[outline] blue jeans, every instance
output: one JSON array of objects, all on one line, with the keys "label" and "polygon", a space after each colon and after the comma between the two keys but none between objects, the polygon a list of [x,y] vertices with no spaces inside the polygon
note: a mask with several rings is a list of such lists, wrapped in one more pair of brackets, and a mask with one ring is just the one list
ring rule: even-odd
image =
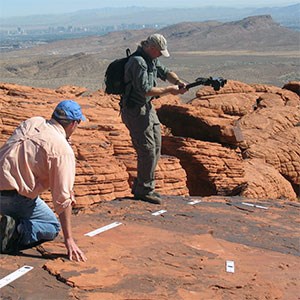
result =
[{"label": "blue jeans", "polygon": [[15,219],[15,220],[18,225],[19,238],[18,239],[18,245],[15,246],[20,250],[32,247],[47,241],[53,240],[58,234],[60,230],[60,224],[55,214],[43,200],[39,197],[32,199],[30,199],[16,193],[14,195],[8,196],[0,195],[0,213],[3,215],[8,215]]}]

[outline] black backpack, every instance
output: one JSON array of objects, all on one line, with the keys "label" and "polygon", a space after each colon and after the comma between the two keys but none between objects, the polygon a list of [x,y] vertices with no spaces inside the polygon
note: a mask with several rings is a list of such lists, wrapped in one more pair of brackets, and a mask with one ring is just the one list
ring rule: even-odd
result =
[{"label": "black backpack", "polygon": [[105,77],[104,81],[106,86],[105,91],[108,94],[121,95],[125,93],[125,89],[126,85],[124,81],[124,73],[125,65],[128,61],[131,55],[130,48],[126,49],[126,57],[119,59],[117,59],[110,63],[107,68],[105,73]]}]

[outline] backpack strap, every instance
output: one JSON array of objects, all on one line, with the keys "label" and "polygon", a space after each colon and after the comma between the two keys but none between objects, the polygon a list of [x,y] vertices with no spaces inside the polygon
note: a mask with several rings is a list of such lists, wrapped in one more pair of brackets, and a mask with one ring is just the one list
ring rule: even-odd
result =
[{"label": "backpack strap", "polygon": [[[130,100],[130,95],[132,91],[132,86],[131,81],[129,81],[124,85],[128,86],[126,85],[130,84],[130,88],[128,94],[126,94],[126,101],[124,101],[123,96],[122,94],[121,101],[121,108],[122,106],[122,105],[126,105],[127,107],[132,108],[136,105],[135,102],[131,101]],[[127,57],[132,56],[138,56],[142,58],[146,61],[147,60],[146,59],[141,51],[136,50],[135,52],[131,54],[131,52],[129,48],[128,49],[127,47],[126,52]],[[146,62],[147,66],[148,66],[147,62]]]}]

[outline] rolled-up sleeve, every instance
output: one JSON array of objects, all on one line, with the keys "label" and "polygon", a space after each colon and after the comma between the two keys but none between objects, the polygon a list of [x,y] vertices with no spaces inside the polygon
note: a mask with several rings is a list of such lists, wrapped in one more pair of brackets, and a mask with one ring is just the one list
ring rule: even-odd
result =
[{"label": "rolled-up sleeve", "polygon": [[57,214],[60,214],[65,209],[69,206],[75,203],[74,193],[73,190],[75,178],[75,160],[74,153],[69,153],[71,154],[66,154],[55,157],[49,159],[49,171],[50,169],[49,177],[50,189],[51,189],[54,208]]},{"label": "rolled-up sleeve", "polygon": [[161,80],[165,81],[167,79],[167,75],[170,71],[169,69],[162,64],[161,63],[159,60],[156,60],[157,75]]}]

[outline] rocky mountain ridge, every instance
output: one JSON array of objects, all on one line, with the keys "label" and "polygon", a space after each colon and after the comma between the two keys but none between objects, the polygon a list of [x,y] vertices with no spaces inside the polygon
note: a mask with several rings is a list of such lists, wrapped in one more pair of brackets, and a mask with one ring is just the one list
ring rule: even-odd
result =
[{"label": "rocky mountain ridge", "polygon": [[[201,76],[219,76],[249,83],[264,83],[281,86],[285,83],[300,78],[298,52],[299,42],[299,33],[280,26],[268,16],[255,16],[232,22],[223,23],[214,21],[204,22],[186,22],[166,27],[157,31],[167,36],[171,57],[167,60],[162,60],[166,65],[188,81]],[[0,69],[2,81],[38,87],[55,88],[60,85],[72,85],[83,86],[90,90],[97,90],[104,87],[104,74],[107,66],[112,60],[125,56],[125,49],[130,48],[133,52],[139,42],[155,31],[151,29],[113,32],[103,36],[97,36],[53,42],[27,49],[2,53],[0,60]]]},{"label": "rocky mountain ridge", "polygon": [[3,29],[10,28],[18,26],[22,26],[26,28],[47,28],[51,26],[111,26],[111,27],[122,24],[143,24],[146,26],[165,26],[186,21],[199,22],[210,20],[216,20],[224,22],[236,20],[250,16],[270,14],[278,22],[284,26],[299,27],[299,17],[300,3],[281,7],[267,7],[259,8],[251,7],[245,8],[227,7],[223,6],[217,7],[212,6],[200,7],[180,7],[182,8],[171,7],[167,8],[163,7],[158,8],[142,7],[137,6],[116,8],[110,7],[99,9],[77,11],[65,14],[45,15],[35,15],[19,17],[2,18],[0,24]]},{"label": "rocky mountain ridge", "polygon": [[52,42],[50,44],[42,45],[26,50],[18,51],[25,55],[32,55],[51,54],[54,50],[56,54],[65,55],[70,55],[82,52],[88,54],[98,53],[103,57],[108,57],[112,52],[112,47],[119,47],[124,50],[127,47],[134,49],[139,42],[144,39],[150,34],[156,32],[163,34],[168,41],[169,48],[175,51],[199,51],[212,50],[210,51],[239,50],[267,51],[290,50],[298,50],[299,33],[290,29],[281,26],[273,20],[270,15],[260,15],[258,16],[251,16],[240,20],[229,22],[205,21],[207,22],[183,22],[168,26],[158,30],[149,28],[142,30],[125,30],[108,33],[104,35]]},{"label": "rocky mountain ridge", "polygon": [[[289,29],[283,27],[274,21],[270,15],[261,15],[248,17],[241,20],[223,23],[217,22],[191,23],[183,23],[170,26],[161,29],[162,34],[166,36],[169,43],[176,51],[198,51],[213,50],[218,51],[231,49],[231,51],[238,50],[267,51],[271,50],[276,51],[285,49],[293,50],[297,50],[297,36],[299,40],[299,34]],[[181,41],[175,46],[177,40]]]}]

